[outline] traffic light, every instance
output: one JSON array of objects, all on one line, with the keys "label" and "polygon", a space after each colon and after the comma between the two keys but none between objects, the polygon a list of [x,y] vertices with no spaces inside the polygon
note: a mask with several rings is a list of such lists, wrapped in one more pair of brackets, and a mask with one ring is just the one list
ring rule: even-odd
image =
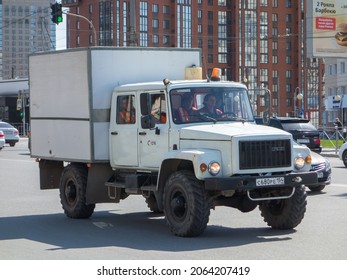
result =
[{"label": "traffic light", "polygon": [[62,4],[56,3],[52,4],[51,5],[51,18],[52,22],[58,25],[59,23],[63,22]]}]

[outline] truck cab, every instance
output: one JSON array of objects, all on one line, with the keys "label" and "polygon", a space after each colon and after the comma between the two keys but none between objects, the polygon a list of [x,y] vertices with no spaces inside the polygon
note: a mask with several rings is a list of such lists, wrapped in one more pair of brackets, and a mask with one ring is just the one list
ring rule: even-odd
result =
[{"label": "truck cab", "polygon": [[[176,223],[182,217],[177,213],[187,213],[188,195],[181,182],[188,181],[189,186],[201,185],[203,196],[209,197],[206,209],[220,205],[235,207],[244,212],[252,211],[257,205],[267,205],[268,201],[291,201],[297,196],[301,197],[301,212],[306,203],[303,183],[316,180],[316,174],[310,172],[310,153],[307,148],[294,145],[291,134],[274,128],[255,125],[247,89],[242,83],[205,80],[189,81],[169,81],[164,79],[162,82],[130,84],[115,88],[112,99],[109,136],[110,150],[110,166],[121,174],[112,182],[108,182],[109,193],[115,193],[120,186],[120,182],[124,182],[123,192],[145,194],[149,209],[167,213],[171,230],[177,235],[188,236],[197,234]],[[274,228],[289,228],[297,225],[304,215],[300,215],[294,220],[288,216],[280,222],[274,220],[273,213],[269,215],[268,206],[262,206],[266,222]],[[176,188],[168,192],[170,179],[174,173],[178,182]],[[173,207],[173,202],[182,205]]]}]

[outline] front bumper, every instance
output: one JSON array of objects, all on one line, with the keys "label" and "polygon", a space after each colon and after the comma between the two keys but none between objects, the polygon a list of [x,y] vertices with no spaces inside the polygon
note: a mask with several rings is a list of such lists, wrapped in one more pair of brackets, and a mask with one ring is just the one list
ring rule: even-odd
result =
[{"label": "front bumper", "polygon": [[[205,179],[205,189],[211,191],[238,190],[250,190],[266,188],[275,188],[294,187],[304,185],[312,185],[317,184],[318,181],[316,172],[306,172],[296,173],[292,172],[292,173],[277,175],[258,176],[242,175],[234,176],[226,178],[209,178]],[[274,184],[262,185],[257,184],[258,179],[265,179],[264,182],[268,181],[272,181],[283,182]]]}]

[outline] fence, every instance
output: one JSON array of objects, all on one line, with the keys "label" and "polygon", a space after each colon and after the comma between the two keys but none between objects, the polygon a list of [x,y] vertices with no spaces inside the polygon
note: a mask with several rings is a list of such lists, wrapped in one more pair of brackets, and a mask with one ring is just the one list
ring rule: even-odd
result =
[{"label": "fence", "polygon": [[14,127],[18,129],[20,137],[21,136],[27,136],[28,132],[30,131],[30,127],[29,123],[25,123],[25,127],[24,128],[26,129],[23,129],[23,123],[11,123]]}]

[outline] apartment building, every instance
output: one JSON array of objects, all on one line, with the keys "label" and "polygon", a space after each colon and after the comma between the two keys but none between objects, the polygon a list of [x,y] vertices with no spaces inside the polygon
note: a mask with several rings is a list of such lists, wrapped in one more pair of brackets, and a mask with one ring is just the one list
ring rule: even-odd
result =
[{"label": "apartment building", "polygon": [[67,48],[91,46],[108,46],[127,47],[131,46],[156,47],[201,48],[203,56],[203,75],[209,75],[214,67],[222,68],[223,79],[245,82],[250,91],[255,113],[261,116],[265,104],[263,96],[268,89],[271,93],[271,105],[272,115],[309,117],[317,127],[321,123],[322,81],[324,66],[322,59],[310,58],[306,56],[306,4],[311,2],[304,0],[150,0],[145,1],[133,0],[62,0],[63,6],[69,8],[70,13],[75,14],[67,17]]},{"label": "apartment building", "polygon": [[0,21],[1,25],[0,32],[0,50],[2,57],[0,75],[0,79],[12,79],[18,77],[28,77],[28,62],[27,55],[34,52],[55,49],[55,25],[51,23],[50,16],[50,0],[2,0],[0,3]]}]

